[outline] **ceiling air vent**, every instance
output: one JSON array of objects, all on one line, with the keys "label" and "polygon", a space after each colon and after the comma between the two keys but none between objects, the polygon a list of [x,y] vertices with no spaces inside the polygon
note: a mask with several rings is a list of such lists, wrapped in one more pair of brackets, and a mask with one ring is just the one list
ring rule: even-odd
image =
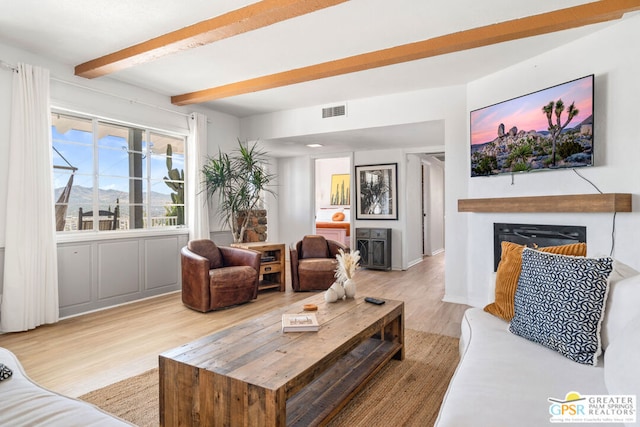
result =
[{"label": "ceiling air vent", "polygon": [[346,114],[346,106],[344,105],[340,105],[338,106],[328,107],[322,109],[322,118],[327,118],[341,116],[345,116]]}]

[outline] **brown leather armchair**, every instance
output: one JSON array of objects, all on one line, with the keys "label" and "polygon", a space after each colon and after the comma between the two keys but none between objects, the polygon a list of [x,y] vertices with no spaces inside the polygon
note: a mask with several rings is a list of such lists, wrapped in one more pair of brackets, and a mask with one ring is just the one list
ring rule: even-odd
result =
[{"label": "brown leather armchair", "polygon": [[257,297],[261,256],[260,252],[247,249],[217,246],[210,239],[189,241],[181,250],[182,282],[182,301],[188,307],[197,311],[206,312],[247,302]]},{"label": "brown leather armchair", "polygon": [[325,239],[325,237],[320,235],[307,235],[294,246],[290,248],[290,258],[292,285],[293,291],[326,290],[335,282],[335,270],[337,266],[337,261],[335,257],[341,248],[345,252],[350,251],[348,247],[337,241]]}]

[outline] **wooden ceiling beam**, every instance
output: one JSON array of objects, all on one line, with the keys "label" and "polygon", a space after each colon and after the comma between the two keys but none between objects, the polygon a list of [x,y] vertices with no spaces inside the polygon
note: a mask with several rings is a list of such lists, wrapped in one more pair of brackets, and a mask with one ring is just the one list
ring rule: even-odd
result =
[{"label": "wooden ceiling beam", "polygon": [[264,0],[230,12],[183,28],[84,63],[75,67],[75,75],[91,79],[102,76],[157,59],[161,57],[201,46],[289,19],[342,3],[349,0]]},{"label": "wooden ceiling beam", "polygon": [[171,97],[171,102],[176,105],[188,105],[280,87],[330,77],[456,52],[523,38],[545,34],[621,18],[625,13],[640,10],[640,0],[602,0],[591,3],[518,19],[503,22],[450,34],[426,40],[331,61],[215,87]]}]

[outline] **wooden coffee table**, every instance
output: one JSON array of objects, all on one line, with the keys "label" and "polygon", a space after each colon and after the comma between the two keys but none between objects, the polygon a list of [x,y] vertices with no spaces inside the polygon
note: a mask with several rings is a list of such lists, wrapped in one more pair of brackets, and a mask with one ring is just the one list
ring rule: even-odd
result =
[{"label": "wooden coffee table", "polygon": [[[323,294],[319,293],[310,298],[241,323],[162,354],[159,358],[160,384],[160,424],[166,426],[188,425],[197,426],[247,425],[254,426],[316,425],[335,416],[346,404],[391,358],[404,360],[404,302],[389,300],[379,306],[364,302],[364,297],[332,303],[324,303]],[[314,303],[320,307],[316,313],[321,326],[318,332],[281,332],[281,314],[286,313],[301,313],[303,304]]]}]

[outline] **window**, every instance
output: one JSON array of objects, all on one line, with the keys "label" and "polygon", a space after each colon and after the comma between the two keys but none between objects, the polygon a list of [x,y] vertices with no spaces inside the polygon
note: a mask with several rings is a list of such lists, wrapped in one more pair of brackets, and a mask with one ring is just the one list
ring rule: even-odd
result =
[{"label": "window", "polygon": [[154,229],[185,225],[185,212],[184,198],[185,138],[153,130],[110,122],[95,118],[76,116],[60,113],[52,113],[52,126],[53,169],[56,206],[56,229],[60,231]]}]

